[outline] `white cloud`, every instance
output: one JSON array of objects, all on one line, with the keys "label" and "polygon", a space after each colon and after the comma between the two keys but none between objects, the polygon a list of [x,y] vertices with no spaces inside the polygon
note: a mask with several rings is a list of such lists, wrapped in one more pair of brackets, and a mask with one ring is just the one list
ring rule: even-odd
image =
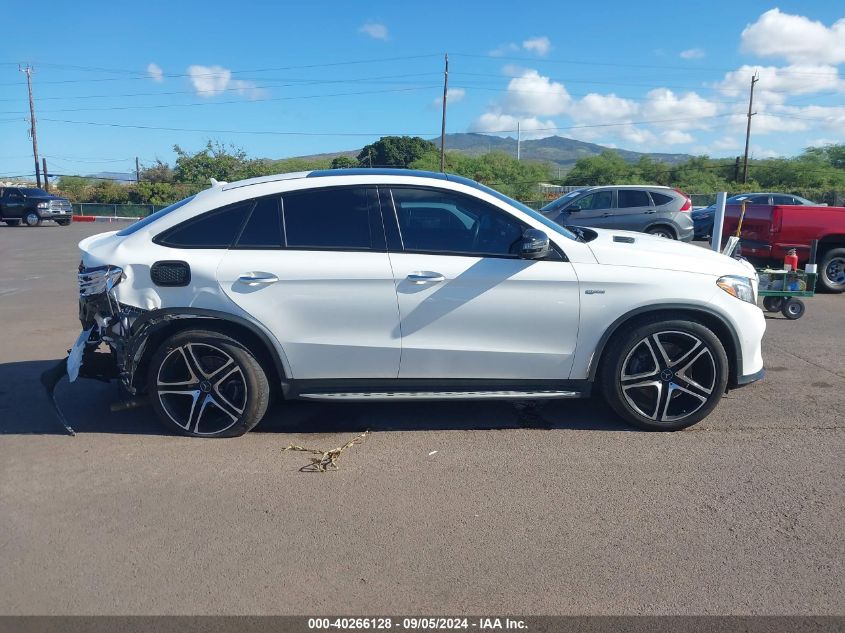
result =
[{"label": "white cloud", "polygon": [[705,51],[700,48],[693,48],[682,51],[679,55],[682,59],[699,59],[705,57]]},{"label": "white cloud", "polygon": [[740,99],[747,99],[752,75],[758,72],[760,81],[755,85],[755,103],[760,104],[770,103],[775,104],[784,103],[790,95],[811,94],[819,92],[845,92],[845,81],[839,75],[836,66],[819,64],[793,64],[783,67],[770,66],[758,67],[745,65],[735,71],[729,72],[716,86],[723,94]]},{"label": "white cloud", "polygon": [[507,43],[498,46],[492,50],[488,51],[488,55],[494,57],[501,57],[519,51],[519,47],[514,43]]},{"label": "white cloud", "polygon": [[191,82],[198,96],[208,98],[213,97],[227,91],[233,91],[250,99],[259,99],[264,95],[264,91],[256,86],[252,81],[233,79],[231,70],[217,65],[212,66],[192,65],[187,70]]},{"label": "white cloud", "polygon": [[513,78],[509,82],[503,103],[504,111],[532,116],[554,116],[564,113],[570,105],[571,98],[563,84],[551,81],[548,77],[542,76],[535,70],[525,70],[521,76]]},{"label": "white cloud", "polygon": [[680,144],[685,144],[693,142],[695,139],[691,134],[678,130],[667,130],[660,135],[660,140],[664,143],[669,145]]},{"label": "white cloud", "polygon": [[845,62],[845,18],[840,19],[828,27],[818,21],[811,20],[805,16],[783,13],[777,7],[762,14],[755,23],[746,26],[741,35],[741,50],[764,57],[780,57],[792,62],[823,63],[837,64]]},{"label": "white cloud", "polygon": [[712,125],[712,118],[719,112],[719,105],[704,98],[694,92],[688,92],[682,95],[676,95],[673,91],[666,88],[658,88],[647,93],[647,101],[641,106],[641,114],[644,119],[663,121],[660,125],[676,130],[695,129],[706,129]]},{"label": "white cloud", "polygon": [[523,41],[522,46],[526,51],[533,52],[540,56],[544,56],[548,54],[551,49],[551,43],[548,37],[544,36],[538,36]]},{"label": "white cloud", "polygon": [[359,27],[358,31],[365,34],[374,39],[383,40],[387,40],[389,37],[388,29],[385,24],[376,22],[368,22]]},{"label": "white cloud", "polygon": [[[448,88],[447,93],[447,105],[450,103],[455,103],[459,102],[463,100],[466,94],[466,89],[458,87]],[[441,96],[434,99],[433,104],[437,106],[442,105],[442,96]]]},{"label": "white cloud", "polygon": [[155,63],[150,63],[147,67],[147,73],[150,78],[155,82],[160,83],[163,81],[163,72],[162,68]]},{"label": "white cloud", "polygon": [[515,136],[518,123],[522,138],[540,138],[554,135],[556,124],[553,120],[541,120],[536,117],[520,117],[499,112],[486,112],[470,125],[470,131],[481,133],[494,133]]}]

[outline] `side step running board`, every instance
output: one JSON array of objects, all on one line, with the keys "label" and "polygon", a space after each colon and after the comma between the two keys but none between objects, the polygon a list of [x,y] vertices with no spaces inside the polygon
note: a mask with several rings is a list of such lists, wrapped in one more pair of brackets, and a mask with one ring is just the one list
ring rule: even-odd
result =
[{"label": "side step running board", "polygon": [[507,400],[522,400],[572,398],[578,398],[582,396],[582,392],[554,390],[517,391],[438,391],[370,392],[316,393],[300,393],[298,397],[306,399],[359,401],[382,400],[404,401],[409,400],[439,400],[462,399]]}]

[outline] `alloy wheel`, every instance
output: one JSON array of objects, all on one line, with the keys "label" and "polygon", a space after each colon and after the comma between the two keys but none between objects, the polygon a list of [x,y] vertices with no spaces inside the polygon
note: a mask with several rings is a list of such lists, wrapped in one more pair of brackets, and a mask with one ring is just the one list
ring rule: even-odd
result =
[{"label": "alloy wheel", "polygon": [[825,276],[831,285],[845,285],[845,258],[841,257],[833,257],[828,263],[824,271]]},{"label": "alloy wheel", "polygon": [[170,351],[161,364],[157,373],[157,397],[166,414],[181,428],[198,435],[212,435],[224,432],[238,422],[245,409],[247,398],[247,385],[242,369],[230,355],[216,346],[204,343],[187,343]]},{"label": "alloy wheel", "polygon": [[701,409],[713,395],[718,378],[715,360],[708,346],[696,336],[686,332],[676,331],[665,331],[652,334],[636,343],[623,362],[620,377],[621,390],[629,406],[640,415],[656,422],[673,423],[684,419]]}]

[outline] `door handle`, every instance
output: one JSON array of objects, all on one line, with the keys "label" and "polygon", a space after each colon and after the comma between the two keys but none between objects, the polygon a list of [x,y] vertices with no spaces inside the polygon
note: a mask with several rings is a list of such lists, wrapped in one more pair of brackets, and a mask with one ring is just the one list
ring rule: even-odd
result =
[{"label": "door handle", "polygon": [[277,282],[280,280],[277,276],[267,273],[245,273],[239,276],[238,281],[245,284],[250,285],[272,284]]},{"label": "door handle", "polygon": [[407,280],[408,280],[416,284],[431,283],[437,283],[445,281],[445,276],[438,272],[424,271],[419,271],[408,274]]},{"label": "door handle", "polygon": [[656,210],[648,210],[650,211],[645,211],[644,214],[656,214]]},{"label": "door handle", "polygon": [[615,214],[609,213],[605,213],[600,216],[604,218],[608,217],[611,217]]}]

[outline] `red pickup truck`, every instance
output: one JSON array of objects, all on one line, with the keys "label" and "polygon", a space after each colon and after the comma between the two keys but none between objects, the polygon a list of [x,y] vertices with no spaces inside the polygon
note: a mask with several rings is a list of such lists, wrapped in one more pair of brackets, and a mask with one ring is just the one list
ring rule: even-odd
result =
[{"label": "red pickup truck", "polygon": [[[741,229],[741,254],[751,259],[782,262],[789,249],[795,249],[801,265],[809,259],[811,242],[815,239],[819,241],[817,258],[820,288],[831,292],[840,293],[845,291],[845,207],[781,205],[749,205],[746,209]],[[723,233],[723,244],[730,235],[735,234],[741,212],[741,205],[726,205]]]}]

